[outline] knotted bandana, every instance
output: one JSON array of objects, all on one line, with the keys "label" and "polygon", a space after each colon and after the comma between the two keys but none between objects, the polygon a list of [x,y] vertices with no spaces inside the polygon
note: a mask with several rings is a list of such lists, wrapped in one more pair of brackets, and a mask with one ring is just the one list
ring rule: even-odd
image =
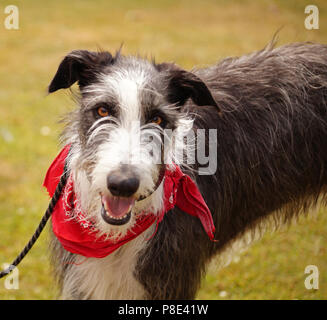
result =
[{"label": "knotted bandana", "polygon": [[[56,205],[52,214],[52,227],[55,235],[66,250],[72,253],[90,257],[101,258],[105,257],[126,243],[132,240],[149,228],[152,224],[156,222],[156,232],[159,224],[164,218],[165,214],[176,206],[184,212],[200,219],[203,226],[210,239],[214,241],[214,235],[215,229],[210,211],[196,185],[188,175],[184,174],[178,166],[174,165],[174,170],[166,170],[163,181],[164,185],[164,203],[162,211],[158,214],[147,212],[138,215],[136,222],[132,228],[122,237],[117,240],[115,240],[105,235],[99,236],[96,228],[93,222],[86,218],[80,207],[79,201],[76,197],[74,191],[74,184],[72,176],[69,177],[65,187]],[[64,147],[48,169],[43,185],[46,187],[50,196],[52,197],[62,174],[64,169],[64,166],[70,147],[69,145]],[[151,238],[156,234],[154,233]]]}]

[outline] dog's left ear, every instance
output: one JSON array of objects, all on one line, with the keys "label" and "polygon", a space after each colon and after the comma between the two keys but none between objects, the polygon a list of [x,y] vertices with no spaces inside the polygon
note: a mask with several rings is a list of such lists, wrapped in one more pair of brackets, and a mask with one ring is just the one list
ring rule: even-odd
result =
[{"label": "dog's left ear", "polygon": [[191,72],[186,71],[171,63],[162,63],[156,65],[157,70],[161,72],[165,72],[168,78],[168,99],[170,103],[174,103],[178,106],[184,105],[187,99],[191,98],[196,105],[203,106],[213,106],[217,108],[220,114],[221,110],[217,104],[211,93],[209,89],[203,81],[197,76]]}]

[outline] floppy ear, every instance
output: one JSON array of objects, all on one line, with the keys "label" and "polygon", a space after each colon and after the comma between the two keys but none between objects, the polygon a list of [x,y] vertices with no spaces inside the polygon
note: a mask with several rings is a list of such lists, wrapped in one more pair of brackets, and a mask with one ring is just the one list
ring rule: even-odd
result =
[{"label": "floppy ear", "polygon": [[192,73],[182,69],[178,67],[174,64],[168,63],[163,63],[156,66],[159,71],[163,71],[167,73],[168,81],[168,99],[170,103],[174,103],[179,106],[184,105],[188,98],[192,99],[194,103],[200,106],[215,106],[220,113],[221,111],[219,107],[213,97],[210,91],[206,85],[199,77]]},{"label": "floppy ear", "polygon": [[102,66],[108,65],[113,62],[114,58],[112,56],[109,52],[92,52],[85,50],[74,50],[66,56],[60,64],[58,69],[53,79],[48,88],[48,92],[51,93],[63,88],[68,88],[77,81],[80,87],[87,85],[95,76]]}]

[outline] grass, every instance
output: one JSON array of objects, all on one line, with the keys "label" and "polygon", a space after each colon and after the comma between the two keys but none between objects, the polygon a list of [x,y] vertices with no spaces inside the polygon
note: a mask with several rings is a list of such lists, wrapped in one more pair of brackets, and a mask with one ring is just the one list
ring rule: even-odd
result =
[{"label": "grass", "polygon": [[[63,114],[75,107],[65,92],[47,96],[46,89],[62,57],[71,50],[81,48],[95,50],[100,47],[113,52],[123,43],[123,53],[139,53],[148,57],[155,56],[157,61],[174,61],[187,69],[195,65],[205,66],[229,55],[239,55],[260,49],[271,39],[276,31],[282,27],[279,36],[279,44],[298,41],[314,41],[327,43],[327,3],[322,0],[309,3],[317,5],[320,11],[320,29],[309,31],[304,28],[304,11],[307,1],[266,1],[197,1],[193,0],[171,1],[137,1],[73,0],[67,1],[12,0],[0,2],[0,21],[5,19],[4,6],[11,4],[18,5],[20,17],[20,30],[7,30],[0,23],[0,231],[0,264],[11,261],[21,249],[34,231],[48,203],[48,198],[41,186],[46,169],[58,151],[58,135],[62,128],[57,122]],[[302,219],[297,226],[293,226],[287,231],[268,234],[232,263],[229,267],[218,272],[210,271],[205,279],[197,298],[202,299],[327,299],[327,253],[326,249],[327,221],[326,209],[321,209],[314,219]],[[0,280],[0,299],[53,299],[57,292],[51,278],[47,256],[47,235],[46,231],[19,268],[19,290],[7,290],[4,286],[4,279]],[[304,284],[304,268],[311,263],[318,266],[320,273],[318,290],[306,290]]]}]

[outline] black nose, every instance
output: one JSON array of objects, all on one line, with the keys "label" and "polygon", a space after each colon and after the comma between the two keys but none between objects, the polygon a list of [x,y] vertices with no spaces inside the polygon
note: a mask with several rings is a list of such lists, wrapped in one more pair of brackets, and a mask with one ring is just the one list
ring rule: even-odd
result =
[{"label": "black nose", "polygon": [[117,196],[126,197],[130,197],[138,190],[140,182],[138,177],[134,174],[132,175],[128,173],[124,173],[119,170],[120,171],[112,172],[107,176],[107,186],[110,191],[112,195]]}]

